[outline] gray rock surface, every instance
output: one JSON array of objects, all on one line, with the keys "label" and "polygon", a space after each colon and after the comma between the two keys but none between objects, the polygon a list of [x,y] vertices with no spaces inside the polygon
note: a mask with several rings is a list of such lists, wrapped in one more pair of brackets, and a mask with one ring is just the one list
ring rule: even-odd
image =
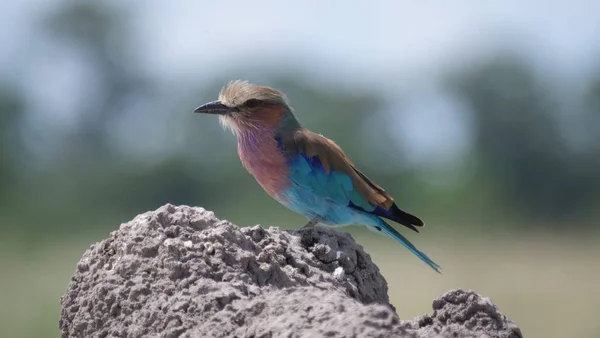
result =
[{"label": "gray rock surface", "polygon": [[401,321],[389,301],[387,283],[370,257],[348,234],[321,227],[282,232],[277,228],[262,229],[258,226],[240,229],[228,222],[218,220],[213,213],[203,209],[168,204],[155,211],[139,215],[110,234],[109,238],[90,247],[83,256],[61,301],[62,309],[59,324],[62,337],[413,337],[522,337],[519,328],[499,312],[490,300],[473,293],[454,289],[433,302],[434,313],[408,321]]}]

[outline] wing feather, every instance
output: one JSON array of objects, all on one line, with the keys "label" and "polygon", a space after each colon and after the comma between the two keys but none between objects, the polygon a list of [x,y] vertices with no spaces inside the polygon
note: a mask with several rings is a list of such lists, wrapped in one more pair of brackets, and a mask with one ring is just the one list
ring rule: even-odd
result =
[{"label": "wing feather", "polygon": [[400,223],[416,231],[415,226],[423,226],[423,222],[418,218],[399,209],[396,205],[393,198],[380,186],[371,180],[364,174],[358,170],[337,144],[323,136],[312,132],[304,128],[300,128],[290,137],[277,141],[289,157],[299,162],[294,166],[306,174],[311,170],[303,170],[308,166],[318,171],[322,171],[325,175],[316,175],[306,182],[299,183],[311,185],[315,182],[317,186],[311,186],[314,190],[333,200],[341,201],[343,196],[350,206]]},{"label": "wing feather", "polygon": [[286,144],[286,149],[292,157],[298,152],[309,158],[315,157],[319,158],[321,164],[326,173],[337,172],[343,173],[348,176],[355,190],[373,206],[380,206],[386,209],[390,208],[394,202],[393,198],[388,194],[382,188],[356,169],[351,161],[345,154],[339,146],[332,141],[320,135],[303,128],[296,132],[292,140]]}]

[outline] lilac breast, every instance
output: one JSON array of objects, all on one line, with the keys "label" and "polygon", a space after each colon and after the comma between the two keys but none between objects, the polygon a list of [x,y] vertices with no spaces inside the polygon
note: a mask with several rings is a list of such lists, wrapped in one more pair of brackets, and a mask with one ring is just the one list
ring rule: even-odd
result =
[{"label": "lilac breast", "polygon": [[267,131],[255,133],[251,135],[238,135],[238,150],[239,156],[243,165],[249,173],[253,175],[262,188],[271,196],[279,200],[285,200],[283,192],[291,183],[288,177],[289,169],[285,155],[278,149],[276,140],[274,139],[273,134]]}]

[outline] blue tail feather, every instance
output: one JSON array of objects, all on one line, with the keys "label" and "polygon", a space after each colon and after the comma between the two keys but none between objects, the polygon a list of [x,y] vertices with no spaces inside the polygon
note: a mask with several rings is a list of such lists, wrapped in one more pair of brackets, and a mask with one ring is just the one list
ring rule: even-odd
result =
[{"label": "blue tail feather", "polygon": [[381,228],[376,230],[381,231],[395,239],[409,250],[438,273],[441,273],[441,267],[431,259],[424,253],[420,251],[406,238],[401,234],[394,228],[381,219],[377,218],[380,222],[378,226]]}]

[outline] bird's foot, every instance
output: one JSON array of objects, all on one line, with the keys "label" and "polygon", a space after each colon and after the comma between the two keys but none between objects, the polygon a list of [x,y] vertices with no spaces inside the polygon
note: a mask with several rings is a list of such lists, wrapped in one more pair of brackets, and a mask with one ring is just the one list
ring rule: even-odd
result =
[{"label": "bird's foot", "polygon": [[305,225],[301,228],[301,229],[313,227],[324,219],[320,218],[322,217],[317,216],[312,219]]}]

